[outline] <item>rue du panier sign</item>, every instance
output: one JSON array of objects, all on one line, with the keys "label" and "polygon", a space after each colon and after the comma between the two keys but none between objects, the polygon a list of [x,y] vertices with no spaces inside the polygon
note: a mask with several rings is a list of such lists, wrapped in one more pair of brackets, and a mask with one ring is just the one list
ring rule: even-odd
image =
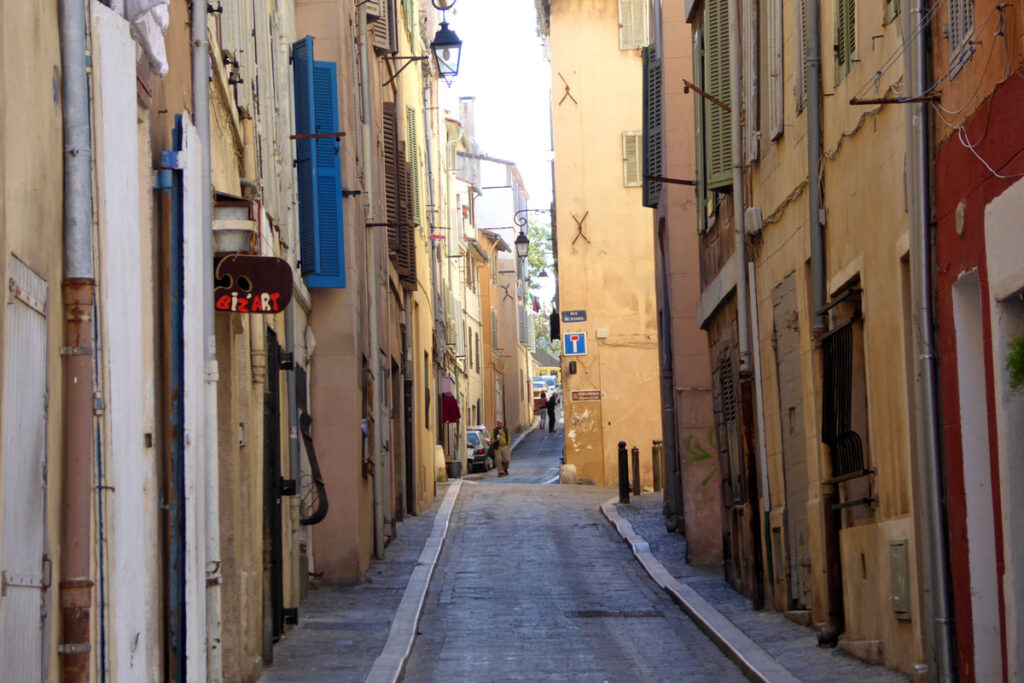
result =
[{"label": "rue du panier sign", "polygon": [[293,283],[291,269],[286,261],[275,257],[232,254],[222,258],[217,264],[215,272],[214,300],[216,311],[235,313],[275,314],[284,311],[292,296]]}]

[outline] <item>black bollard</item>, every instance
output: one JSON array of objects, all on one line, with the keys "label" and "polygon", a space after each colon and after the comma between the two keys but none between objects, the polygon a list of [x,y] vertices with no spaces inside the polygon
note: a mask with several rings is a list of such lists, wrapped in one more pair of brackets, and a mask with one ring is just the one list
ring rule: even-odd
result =
[{"label": "black bollard", "polygon": [[632,464],[632,493],[635,495],[641,495],[640,463],[639,458],[640,451],[638,447],[634,446],[631,450]]},{"label": "black bollard", "polygon": [[630,490],[627,446],[625,441],[620,441],[618,445],[619,473],[619,493],[620,503],[630,503]]}]

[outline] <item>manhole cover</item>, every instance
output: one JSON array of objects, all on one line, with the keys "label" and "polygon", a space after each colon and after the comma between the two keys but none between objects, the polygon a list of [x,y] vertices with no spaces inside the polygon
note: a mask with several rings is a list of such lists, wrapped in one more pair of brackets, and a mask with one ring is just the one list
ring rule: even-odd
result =
[{"label": "manhole cover", "polygon": [[568,616],[575,618],[663,618],[664,614],[660,611],[656,610],[572,610],[567,613]]}]

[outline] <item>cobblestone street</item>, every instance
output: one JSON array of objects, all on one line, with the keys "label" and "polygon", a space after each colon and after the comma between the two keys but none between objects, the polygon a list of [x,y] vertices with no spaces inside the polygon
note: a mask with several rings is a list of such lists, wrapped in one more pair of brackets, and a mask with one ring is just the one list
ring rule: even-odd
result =
[{"label": "cobblestone street", "polygon": [[430,591],[405,677],[405,681],[591,680],[596,681],[742,680],[741,674],[649,578],[597,509],[613,493],[607,488],[512,484],[464,486],[454,513],[451,531]]}]

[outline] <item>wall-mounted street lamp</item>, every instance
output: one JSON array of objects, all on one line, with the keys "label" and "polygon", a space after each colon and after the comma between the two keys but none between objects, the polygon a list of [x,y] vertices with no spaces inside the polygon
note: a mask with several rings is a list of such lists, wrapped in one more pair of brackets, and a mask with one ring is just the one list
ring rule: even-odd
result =
[{"label": "wall-mounted street lamp", "polygon": [[[434,7],[442,12],[442,20],[439,28],[430,46],[434,61],[440,76],[450,86],[454,78],[458,74],[462,42],[454,31],[450,29],[445,19],[445,12],[455,4],[456,0],[431,0]],[[425,55],[418,56],[386,56],[385,59],[406,62],[382,85],[389,86],[410,63],[417,61],[423,61],[430,58]]]},{"label": "wall-mounted street lamp", "polygon": [[521,259],[525,260],[528,255],[530,240],[522,229],[514,242],[516,250],[517,256]]},{"label": "wall-mounted street lamp", "polygon": [[430,46],[440,76],[449,86],[458,72],[461,53],[462,42],[454,31],[450,29],[446,20],[446,11],[453,7],[457,0],[431,0],[434,7],[442,11],[442,20],[439,28]]}]

